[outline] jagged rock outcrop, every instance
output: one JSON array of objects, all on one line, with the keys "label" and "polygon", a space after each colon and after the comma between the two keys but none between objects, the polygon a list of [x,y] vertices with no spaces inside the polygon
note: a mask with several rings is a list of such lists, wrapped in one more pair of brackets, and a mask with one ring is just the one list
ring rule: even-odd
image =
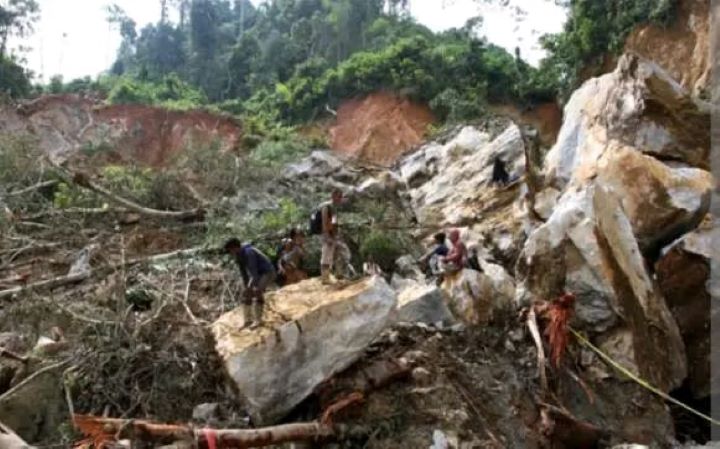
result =
[{"label": "jagged rock outcrop", "polygon": [[[708,171],[710,144],[708,132],[709,116],[703,105],[697,105],[682,88],[655,64],[627,55],[622,58],[615,72],[586,82],[572,97],[566,108],[566,119],[557,142],[547,155],[545,162],[547,197],[552,201],[556,192],[591,182],[601,185],[616,193],[633,226],[634,232],[645,254],[653,258],[660,248],[697,226],[709,209],[712,177]],[[548,205],[541,203],[540,216],[547,215]]]},{"label": "jagged rock outcrop", "polygon": [[82,149],[106,148],[114,153],[115,157],[124,158],[154,166],[161,166],[173,157],[189,148],[204,146],[218,145],[221,150],[227,151],[239,148],[243,128],[236,120],[230,117],[199,110],[189,111],[177,111],[145,105],[105,105],[98,100],[77,95],[48,95],[20,105],[16,108],[9,105],[0,108],[0,132],[15,133],[27,133],[38,138],[40,146],[45,152],[55,158],[62,159],[72,155]]},{"label": "jagged rock outcrop", "polygon": [[[656,274],[659,285],[676,320],[687,349],[688,385],[695,396],[699,398],[711,395],[711,342],[713,338],[711,325],[712,317],[711,302],[713,298],[710,282],[712,263],[720,263],[720,252],[717,247],[720,240],[720,227],[718,222],[709,216],[705,222],[696,230],[686,235],[663,250],[663,255],[656,265]],[[720,338],[720,329],[715,329],[715,336]]]},{"label": "jagged rock outcrop", "polygon": [[267,296],[261,327],[255,329],[247,328],[249,311],[242,307],[224,315],[213,324],[212,330],[216,340],[216,348],[224,362],[228,374],[237,387],[255,424],[266,424],[278,421],[309,395],[321,383],[350,365],[362,355],[365,348],[376,338],[389,322],[397,305],[397,295],[381,277],[374,277],[343,287],[323,286],[318,278],[291,285]]},{"label": "jagged rock outcrop", "polygon": [[534,298],[549,299],[569,290],[577,295],[577,325],[589,331],[599,346],[617,360],[666,391],[681,385],[686,377],[685,347],[678,327],[657,284],[648,272],[648,261],[657,257],[661,248],[696,227],[708,211],[712,176],[707,172],[709,148],[708,134],[709,116],[670,76],[654,64],[633,56],[623,56],[615,72],[586,82],[572,97],[566,108],[565,121],[557,142],[545,158],[545,190],[540,196],[540,216],[547,216],[547,222],[530,234],[516,267],[519,282],[517,298],[522,304]]},{"label": "jagged rock outcrop", "polygon": [[519,180],[524,174],[525,165],[523,140],[517,127],[512,125],[494,139],[488,134],[471,127],[463,128],[445,144],[435,142],[428,144],[399,163],[398,172],[407,186],[410,205],[420,225],[431,228],[460,227],[470,227],[468,234],[477,237],[465,243],[474,244],[481,238],[485,246],[492,248],[500,259],[514,260],[524,237],[521,206],[522,194],[521,182],[514,182],[504,187],[491,186],[493,164],[495,157],[501,157],[512,180]]}]

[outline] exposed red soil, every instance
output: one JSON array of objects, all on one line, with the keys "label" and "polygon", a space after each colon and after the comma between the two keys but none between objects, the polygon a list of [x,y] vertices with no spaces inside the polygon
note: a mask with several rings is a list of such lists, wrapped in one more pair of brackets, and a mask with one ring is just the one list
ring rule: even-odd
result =
[{"label": "exposed red soil", "polygon": [[378,92],[363,98],[349,100],[343,103],[338,110],[337,121],[330,131],[330,145],[333,150],[353,157],[380,165],[389,166],[407,151],[422,142],[428,126],[436,121],[428,107],[414,103],[408,100],[387,92]]},{"label": "exposed red soil", "polygon": [[174,156],[189,148],[216,144],[229,149],[237,148],[242,132],[241,127],[237,121],[229,117],[212,114],[202,110],[184,111],[175,111],[140,105],[116,105],[97,109],[94,114],[98,120],[115,128],[126,130],[117,142],[118,148],[125,148],[135,160],[154,166],[162,166]]},{"label": "exposed red soil", "polygon": [[168,163],[175,155],[197,146],[218,145],[221,150],[230,151],[239,148],[243,126],[234,118],[201,110],[179,111],[144,105],[105,105],[97,99],[75,95],[48,95],[21,105],[15,110],[0,110],[0,130],[28,132],[38,136],[41,145],[48,154],[70,156],[86,145],[107,145],[115,154],[110,158],[127,159],[160,168]]}]

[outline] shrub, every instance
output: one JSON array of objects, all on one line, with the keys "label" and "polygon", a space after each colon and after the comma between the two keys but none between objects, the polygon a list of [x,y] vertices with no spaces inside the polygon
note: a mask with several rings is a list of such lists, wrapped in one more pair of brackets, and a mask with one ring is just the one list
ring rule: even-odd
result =
[{"label": "shrub", "polygon": [[395,265],[395,261],[403,254],[403,248],[398,238],[391,233],[384,232],[376,230],[372,232],[363,239],[360,249],[360,254],[365,261],[371,260],[378,264],[385,272],[393,272]]}]

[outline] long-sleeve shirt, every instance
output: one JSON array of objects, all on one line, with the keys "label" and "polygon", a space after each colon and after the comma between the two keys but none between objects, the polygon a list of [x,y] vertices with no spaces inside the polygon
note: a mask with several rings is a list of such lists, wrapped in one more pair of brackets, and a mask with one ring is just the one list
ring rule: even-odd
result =
[{"label": "long-sleeve shirt", "polygon": [[246,286],[251,282],[254,284],[258,282],[262,276],[275,270],[270,259],[261,252],[249,244],[242,247],[241,251],[236,260],[238,264],[244,281]]},{"label": "long-sleeve shirt", "polygon": [[453,263],[459,266],[464,265],[467,254],[467,250],[464,244],[459,240],[452,248],[448,255],[446,256],[445,261],[449,263]]}]

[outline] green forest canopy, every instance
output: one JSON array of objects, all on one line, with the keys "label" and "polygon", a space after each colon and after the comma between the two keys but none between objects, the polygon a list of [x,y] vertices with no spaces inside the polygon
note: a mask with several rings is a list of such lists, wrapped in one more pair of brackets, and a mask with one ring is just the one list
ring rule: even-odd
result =
[{"label": "green forest canopy", "polygon": [[[409,16],[407,0],[271,0],[256,7],[248,0],[160,0],[162,11],[160,20],[141,29],[117,6],[108,7],[108,20],[115,25],[123,39],[115,61],[105,77],[64,82],[56,77],[44,90],[52,92],[99,90],[108,94],[109,102],[162,104],[181,108],[210,105],[235,114],[255,117],[267,122],[297,123],[313,120],[344,99],[379,90],[392,90],[429,104],[439,118],[454,121],[480,117],[488,103],[509,102],[525,106],[565,96],[578,82],[581,68],[594,64],[607,53],[620,50],[627,34],[638,24],[668,20],[676,0],[571,0],[563,2],[570,15],[562,33],[543,37],[542,44],[549,54],[537,69],[525,63],[517,50],[515,56],[477,36],[482,18],[471,18],[464,27],[435,34]],[[29,85],[18,64],[2,52],[0,56],[0,76],[0,87],[14,96],[28,95]],[[16,29],[12,21],[25,23],[32,13],[9,14],[0,7],[0,31]],[[14,0],[31,8],[34,0]],[[178,20],[169,20],[172,11]]]}]

